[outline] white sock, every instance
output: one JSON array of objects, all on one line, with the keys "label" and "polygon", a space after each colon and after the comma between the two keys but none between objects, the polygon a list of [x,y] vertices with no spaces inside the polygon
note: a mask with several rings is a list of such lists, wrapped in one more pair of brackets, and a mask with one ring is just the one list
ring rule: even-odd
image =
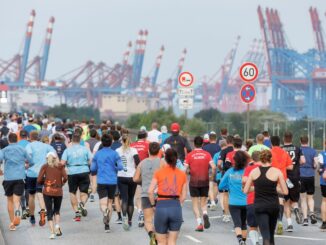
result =
[{"label": "white sock", "polygon": [[254,230],[251,230],[249,233],[249,238],[251,239],[252,243],[252,244],[256,244],[259,240],[258,239],[258,232]]},{"label": "white sock", "polygon": [[55,227],[56,229],[60,228],[59,224],[56,224]]},{"label": "white sock", "polygon": [[211,205],[216,206],[216,204],[214,200],[212,202],[211,200]]},{"label": "white sock", "polygon": [[138,209],[138,214],[141,214],[142,212],[142,210],[140,209]]},{"label": "white sock", "polygon": [[202,222],[201,218],[197,218],[196,221],[197,219],[197,225],[203,224],[202,223]]},{"label": "white sock", "polygon": [[205,213],[207,215],[208,214],[207,210],[204,210],[203,212],[203,216]]},{"label": "white sock", "polygon": [[291,218],[287,218],[287,221],[288,225],[292,225],[292,219]]}]

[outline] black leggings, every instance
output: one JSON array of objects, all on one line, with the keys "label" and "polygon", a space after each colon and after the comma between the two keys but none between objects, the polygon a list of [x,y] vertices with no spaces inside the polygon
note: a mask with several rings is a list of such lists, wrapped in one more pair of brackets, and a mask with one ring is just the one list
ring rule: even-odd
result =
[{"label": "black leggings", "polygon": [[134,196],[136,191],[137,185],[133,180],[131,177],[118,177],[118,185],[122,202],[122,210],[123,216],[124,216],[128,215],[128,221],[131,221],[132,219],[133,214],[134,210]]},{"label": "black leggings", "polygon": [[234,224],[235,229],[236,228],[241,228],[241,230],[247,230],[246,217],[247,219],[247,211],[246,206],[230,205],[229,206],[230,213]]},{"label": "black leggings", "polygon": [[274,234],[276,226],[279,213],[279,207],[271,208],[266,208],[268,207],[264,208],[255,208],[255,212],[256,220],[258,224],[261,234],[263,238],[263,245],[274,245]]},{"label": "black leggings", "polygon": [[59,215],[60,214],[60,210],[63,196],[53,196],[43,195],[46,208],[47,212],[47,220],[52,222],[54,214],[55,215]]}]

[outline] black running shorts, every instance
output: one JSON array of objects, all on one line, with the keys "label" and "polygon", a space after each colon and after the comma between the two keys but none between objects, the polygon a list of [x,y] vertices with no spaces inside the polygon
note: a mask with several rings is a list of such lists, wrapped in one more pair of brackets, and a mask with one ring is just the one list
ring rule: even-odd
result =
[{"label": "black running shorts", "polygon": [[314,177],[301,177],[300,180],[301,188],[300,193],[307,193],[309,195],[313,195],[315,191],[315,182]]},{"label": "black running shorts", "polygon": [[321,189],[322,196],[325,198],[326,198],[326,185],[320,185]]},{"label": "black running shorts", "polygon": [[284,196],[284,198],[286,201],[290,200],[292,202],[298,202],[300,198],[300,183],[298,179],[290,179],[294,186],[294,187],[290,189],[290,188],[288,189],[289,191],[288,195]]},{"label": "black running shorts", "polygon": [[208,197],[209,188],[208,186],[206,187],[197,187],[189,186],[190,196],[193,197]]},{"label": "black running shorts", "polygon": [[116,189],[116,185],[102,184],[97,184],[97,190],[99,197],[99,199],[106,198],[113,200],[115,195]]},{"label": "black running shorts", "polygon": [[68,175],[68,180],[69,192],[74,194],[77,192],[78,188],[80,192],[84,193],[88,193],[88,191],[90,183],[89,173],[88,172],[86,173],[76,174],[72,175]]},{"label": "black running shorts", "polygon": [[5,195],[9,197],[14,195],[18,196],[22,196],[24,192],[24,188],[25,184],[24,180],[4,180],[3,182],[3,186],[5,193]]}]

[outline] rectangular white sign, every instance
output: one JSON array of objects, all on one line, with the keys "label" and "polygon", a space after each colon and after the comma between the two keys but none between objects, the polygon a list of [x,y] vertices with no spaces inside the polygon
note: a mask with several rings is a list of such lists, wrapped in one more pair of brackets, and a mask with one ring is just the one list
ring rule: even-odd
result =
[{"label": "rectangular white sign", "polygon": [[179,98],[179,108],[182,109],[192,109],[193,107],[193,102],[194,104],[193,98]]},{"label": "rectangular white sign", "polygon": [[181,96],[193,96],[194,94],[194,89],[190,87],[191,88],[185,87],[183,88],[179,88],[178,91],[178,95]]}]

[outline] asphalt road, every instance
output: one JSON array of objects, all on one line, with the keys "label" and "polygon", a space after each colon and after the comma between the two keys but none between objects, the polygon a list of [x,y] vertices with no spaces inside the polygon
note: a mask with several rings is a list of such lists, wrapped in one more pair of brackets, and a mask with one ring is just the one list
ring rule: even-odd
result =
[{"label": "asphalt road", "polygon": [[[0,192],[0,224],[5,241],[7,245],[40,245],[49,244],[72,245],[76,244],[83,245],[87,245],[91,244],[95,245],[110,244],[133,245],[148,244],[148,237],[144,229],[136,227],[136,217],[134,217],[134,225],[129,232],[125,232],[120,225],[114,224],[111,225],[111,233],[104,233],[104,226],[102,223],[102,218],[98,206],[98,199],[93,203],[88,203],[87,207],[89,215],[80,222],[77,223],[72,220],[74,214],[71,209],[66,188],[65,192],[61,214],[62,219],[61,224],[63,236],[54,240],[49,240],[49,231],[47,226],[41,227],[38,226],[32,227],[28,221],[23,221],[14,233],[8,230],[9,220],[6,210],[6,199],[4,196],[3,188],[1,186]],[[187,201],[184,206],[183,211],[184,221],[177,245],[178,244],[190,245],[195,244],[204,244],[211,245],[215,244],[228,245],[234,245],[238,244],[232,229],[232,223],[226,224],[221,222],[221,210],[209,213],[211,220],[211,228],[202,233],[198,233],[194,231],[196,223],[191,208],[191,202]],[[293,244],[300,245],[326,245],[326,232],[320,232],[318,228],[320,223],[317,225],[305,227],[294,224],[294,233],[284,233],[284,235],[276,238],[276,244],[287,245]],[[117,219],[114,213],[112,220]],[[0,244],[4,243],[0,240]]]}]

